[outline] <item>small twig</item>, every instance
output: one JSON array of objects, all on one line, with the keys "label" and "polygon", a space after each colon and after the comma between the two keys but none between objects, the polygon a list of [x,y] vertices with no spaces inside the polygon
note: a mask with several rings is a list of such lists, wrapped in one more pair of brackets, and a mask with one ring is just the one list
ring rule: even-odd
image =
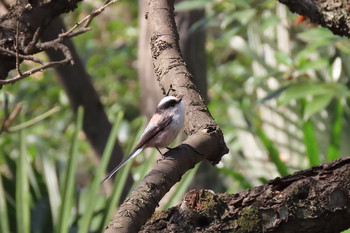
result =
[{"label": "small twig", "polygon": [[[24,60],[27,60],[37,63],[43,64],[46,63],[42,60],[38,58],[31,56],[20,54],[18,54],[18,57]],[[7,54],[12,56],[16,56],[16,52],[14,52],[5,48],[1,47],[0,48],[0,52],[3,52]]]},{"label": "small twig", "polygon": [[82,26],[86,28],[90,23],[93,17],[97,16],[98,15],[103,12],[104,9],[108,6],[118,1],[119,0],[111,0],[113,1],[107,0],[100,8],[93,10],[90,14],[80,21],[75,24],[71,29],[65,32],[60,34],[59,37],[71,37],[70,34],[78,27],[85,22],[87,22]]},{"label": "small twig", "polygon": [[73,63],[72,55],[71,54],[67,46],[66,46],[62,44],[54,44],[56,43],[51,44],[48,42],[42,44],[42,46],[46,48],[46,49],[54,47],[60,49],[65,56],[65,59],[60,61],[46,62],[41,66],[34,68],[14,77],[10,79],[4,80],[0,80],[0,85],[4,85],[16,82],[35,73],[40,71],[41,72],[45,69],[68,63]]},{"label": "small twig", "polygon": [[39,67],[35,68],[34,68],[23,73],[21,74],[23,75],[18,75],[10,79],[4,80],[0,80],[0,85],[4,85],[14,83],[35,73],[40,71],[41,72],[45,69],[52,67],[56,67],[56,66],[65,64],[71,61],[69,60],[71,59],[65,59],[61,61],[50,62],[44,63],[45,64]]},{"label": "small twig", "polygon": [[31,52],[31,51],[37,47],[37,45],[36,47],[38,40],[39,42],[40,31],[41,33],[41,27],[38,27],[35,33],[34,34],[34,35],[31,42],[27,45],[24,51],[27,54]]},{"label": "small twig", "polygon": [[5,131],[8,131],[10,125],[15,118],[18,114],[20,111],[22,107],[22,104],[20,103],[18,103],[15,108],[12,112],[9,117],[6,117],[3,125],[0,131],[0,134]]},{"label": "small twig", "polygon": [[[119,0],[106,0],[103,5],[99,8],[93,11],[87,16],[82,20],[77,23],[69,30],[58,35],[58,38],[44,43],[38,44],[39,37],[41,29],[39,27],[34,34],[31,42],[23,49],[24,53],[32,53],[37,50],[38,51],[44,51],[50,48],[59,49],[61,50],[65,57],[62,61],[45,62],[40,59],[30,56],[23,55],[19,53],[19,21],[17,18],[16,48],[16,51],[14,52],[4,48],[0,47],[0,51],[12,56],[16,56],[16,68],[18,75],[10,79],[4,80],[0,80],[0,85],[4,85],[14,83],[37,72],[42,71],[45,69],[68,63],[74,64],[71,53],[67,47],[63,43],[64,40],[78,35],[90,30],[92,28],[88,27],[94,17],[102,13],[105,8]],[[20,58],[25,60],[29,60],[38,63],[43,64],[36,68],[31,69],[22,73],[19,68],[20,61],[19,63]],[[83,26],[79,29],[76,28],[83,24]]]}]

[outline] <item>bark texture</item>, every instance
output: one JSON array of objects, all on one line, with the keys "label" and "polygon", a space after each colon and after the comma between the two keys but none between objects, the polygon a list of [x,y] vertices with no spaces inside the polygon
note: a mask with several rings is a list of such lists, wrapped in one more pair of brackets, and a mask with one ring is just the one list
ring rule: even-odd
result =
[{"label": "bark texture", "polygon": [[[204,10],[193,10],[191,11],[177,12],[175,15],[175,19],[178,32],[180,36],[179,43],[183,57],[189,71],[194,77],[194,82],[200,91],[202,97],[207,101],[207,78],[205,46],[206,34],[204,27],[198,27],[194,30],[191,29],[192,26],[205,16]],[[139,0],[139,23],[140,33],[138,45],[138,76],[140,85],[142,113],[149,118],[152,116],[156,107],[163,95],[157,81],[155,72],[154,72],[150,47],[150,35],[148,27],[148,23],[145,18],[146,10],[146,0]],[[180,3],[181,0],[175,1]]]},{"label": "bark texture", "polygon": [[331,30],[334,34],[342,36],[350,37],[350,1],[342,1],[320,0],[280,0],[278,1],[286,5],[287,5],[290,10],[304,16],[307,16],[313,23],[318,24]]},{"label": "bark texture", "polygon": [[[77,7],[77,3],[83,0],[56,0],[52,1],[32,1],[32,4],[26,4],[22,2],[10,9],[9,8],[9,13],[0,18],[0,47],[1,47],[15,51],[16,43],[17,21],[19,22],[19,47],[18,49],[20,53],[27,55],[36,53],[40,51],[32,51],[33,46],[28,46],[33,39],[33,37],[38,28],[45,28],[53,19],[59,15],[73,10]],[[8,72],[16,67],[16,61],[15,57],[0,53],[0,79],[6,79]]]},{"label": "bark texture", "polygon": [[168,93],[175,96],[181,97],[186,107],[185,133],[190,136],[180,146],[166,153],[166,159],[161,160],[132,193],[128,199],[122,204],[110,223],[106,229],[106,232],[138,232],[141,227],[153,213],[160,200],[188,169],[193,168],[195,164],[204,159],[210,160],[214,165],[219,162],[222,156],[228,152],[222,133],[207,109],[203,99],[200,95],[198,89],[193,82],[193,77],[188,71],[180,53],[179,40],[174,17],[174,12],[173,1],[161,0],[147,0],[147,16],[151,38],[151,51],[154,69],[163,93]]},{"label": "bark texture", "polygon": [[235,194],[215,194],[209,190],[191,191],[184,197],[182,203],[166,211],[156,212],[153,216],[142,228],[140,232],[238,232],[242,233],[261,232],[274,232],[293,233],[298,232],[309,233],[314,232],[337,233],[350,227],[350,157],[340,159],[283,177],[269,181],[266,185],[260,186]]}]

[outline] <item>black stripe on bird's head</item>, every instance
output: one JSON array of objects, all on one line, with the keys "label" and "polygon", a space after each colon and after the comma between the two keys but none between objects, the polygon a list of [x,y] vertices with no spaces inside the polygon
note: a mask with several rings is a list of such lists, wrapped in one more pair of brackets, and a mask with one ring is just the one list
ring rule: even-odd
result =
[{"label": "black stripe on bird's head", "polygon": [[175,106],[177,104],[181,102],[181,98],[179,98],[172,96],[167,96],[163,98],[159,103],[156,110],[156,113],[159,113],[165,110]]}]

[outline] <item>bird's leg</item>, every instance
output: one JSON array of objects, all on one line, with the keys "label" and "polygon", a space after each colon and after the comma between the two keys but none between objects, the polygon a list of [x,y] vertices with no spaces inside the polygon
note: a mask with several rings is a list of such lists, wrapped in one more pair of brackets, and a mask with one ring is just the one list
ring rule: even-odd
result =
[{"label": "bird's leg", "polygon": [[165,157],[163,153],[162,153],[158,147],[155,148],[159,151],[158,152],[163,156],[161,158],[157,160],[157,163],[162,160],[166,158]]},{"label": "bird's leg", "polygon": [[164,156],[164,155],[157,146],[156,148],[158,151],[162,156],[163,158]]}]

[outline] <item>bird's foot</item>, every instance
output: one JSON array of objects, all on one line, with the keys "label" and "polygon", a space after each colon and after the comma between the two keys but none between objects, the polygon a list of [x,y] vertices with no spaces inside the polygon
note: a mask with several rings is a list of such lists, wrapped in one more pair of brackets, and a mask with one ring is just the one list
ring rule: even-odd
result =
[{"label": "bird's foot", "polygon": [[163,158],[164,156],[164,155],[157,146],[156,148],[158,151],[162,156]]}]

